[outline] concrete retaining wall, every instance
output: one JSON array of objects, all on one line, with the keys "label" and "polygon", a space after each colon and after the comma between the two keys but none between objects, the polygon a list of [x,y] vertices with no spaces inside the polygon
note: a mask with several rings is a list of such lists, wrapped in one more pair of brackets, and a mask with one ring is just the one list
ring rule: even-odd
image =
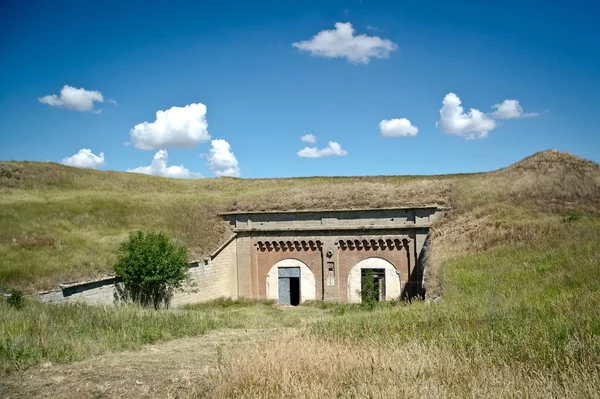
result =
[{"label": "concrete retaining wall", "polygon": [[[171,303],[172,307],[190,303],[202,302],[222,297],[237,299],[236,243],[233,239],[223,247],[219,251],[211,260],[192,264],[189,270],[190,276],[190,282],[183,287],[183,291],[178,291],[174,296]],[[43,302],[51,304],[63,304],[80,302],[92,305],[113,305],[115,301],[115,280],[113,276],[99,280],[78,284],[62,285],[60,290],[39,293],[39,299]]]},{"label": "concrete retaining wall", "polygon": [[80,284],[62,285],[60,290],[39,293],[39,297],[42,302],[53,304],[61,304],[81,302],[94,305],[110,305],[114,302],[115,288],[115,279],[112,277]]}]

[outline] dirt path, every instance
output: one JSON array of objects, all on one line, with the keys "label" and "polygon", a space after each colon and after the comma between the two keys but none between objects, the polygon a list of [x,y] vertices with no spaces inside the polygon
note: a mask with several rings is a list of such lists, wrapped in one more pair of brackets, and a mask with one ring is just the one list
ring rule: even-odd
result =
[{"label": "dirt path", "polygon": [[217,330],[202,336],[180,339],[144,347],[139,351],[132,351],[113,353],[68,364],[54,364],[48,363],[33,367],[21,373],[16,373],[0,381],[0,398],[108,398],[121,397],[134,398],[153,397],[170,398],[203,396],[203,383],[210,372],[216,371],[223,354],[242,345],[249,348],[259,343],[279,336],[283,333],[293,333],[293,329],[268,329],[266,330]]}]

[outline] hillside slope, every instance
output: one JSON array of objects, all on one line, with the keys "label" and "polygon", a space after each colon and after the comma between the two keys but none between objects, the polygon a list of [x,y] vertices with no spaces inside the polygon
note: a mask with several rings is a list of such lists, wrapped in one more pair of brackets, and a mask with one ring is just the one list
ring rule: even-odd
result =
[{"label": "hillside slope", "polygon": [[[429,290],[432,295],[441,292],[441,265],[453,258],[464,254],[480,252],[491,249],[523,245],[538,247],[552,238],[560,237],[576,247],[580,239],[586,239],[577,235],[578,227],[569,223],[583,219],[598,226],[600,211],[600,165],[570,154],[549,150],[534,154],[506,168],[457,180],[453,184],[449,199],[453,210],[431,231],[432,246],[425,278],[429,283]],[[597,250],[600,257],[600,246]]]},{"label": "hillside slope", "polygon": [[77,169],[50,163],[0,162],[0,288],[16,287],[29,291],[53,288],[60,282],[81,280],[110,273],[117,245],[133,229],[161,229],[188,243],[194,258],[206,254],[218,246],[227,230],[216,214],[221,211],[244,210],[278,210],[399,206],[428,204],[451,205],[454,210],[434,229],[427,276],[430,292],[439,292],[440,265],[450,258],[466,251],[478,251],[497,245],[534,239],[541,230],[551,229],[569,215],[585,215],[595,218],[600,212],[600,168],[595,164],[569,154],[546,150],[509,167],[492,173],[419,177],[387,176],[240,180],[229,178],[190,180],[176,180],[119,172],[106,172]]}]

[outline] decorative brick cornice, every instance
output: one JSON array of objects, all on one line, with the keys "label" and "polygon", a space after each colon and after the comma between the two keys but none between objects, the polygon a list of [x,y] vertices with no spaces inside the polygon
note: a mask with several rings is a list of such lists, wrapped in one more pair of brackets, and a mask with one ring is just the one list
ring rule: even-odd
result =
[{"label": "decorative brick cornice", "polygon": [[338,245],[341,250],[401,250],[408,247],[409,239],[405,238],[401,239],[397,238],[393,239],[390,238],[386,239],[371,239],[338,240]]},{"label": "decorative brick cornice", "polygon": [[266,240],[264,241],[258,241],[255,245],[257,250],[264,251],[310,251],[321,250],[322,246],[322,242],[319,240],[286,240],[288,241],[280,240]]}]

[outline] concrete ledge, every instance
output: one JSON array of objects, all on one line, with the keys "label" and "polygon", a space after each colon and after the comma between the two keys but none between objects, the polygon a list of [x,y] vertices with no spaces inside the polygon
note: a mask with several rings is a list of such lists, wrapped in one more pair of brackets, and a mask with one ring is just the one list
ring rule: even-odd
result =
[{"label": "concrete ledge", "polygon": [[234,235],[227,240],[216,250],[209,256],[209,259],[212,260],[224,249],[237,237],[235,233]]},{"label": "concrete ledge", "polygon": [[97,279],[86,281],[70,283],[58,284],[61,290],[63,290],[75,287],[80,287],[88,285],[94,285],[102,283],[114,283],[116,276],[112,275],[108,276]]},{"label": "concrete ledge", "polygon": [[246,228],[235,228],[233,232],[265,232],[288,231],[350,231],[385,230],[405,230],[423,228],[430,228],[433,223],[421,223],[417,224],[413,223],[405,223],[401,224],[392,224],[364,225],[354,226],[350,225],[344,226],[331,226],[320,224],[310,225],[306,225],[295,227],[284,227],[276,226],[270,227],[266,226],[262,226]]},{"label": "concrete ledge", "polygon": [[328,209],[311,209],[297,210],[283,211],[279,210],[267,211],[237,211],[218,213],[219,216],[245,215],[272,214],[293,214],[316,213],[332,213],[355,212],[368,212],[387,211],[402,210],[425,209],[433,209],[441,211],[451,210],[449,206],[442,206],[435,204],[428,204],[426,205],[405,206],[399,207],[366,208]]}]

